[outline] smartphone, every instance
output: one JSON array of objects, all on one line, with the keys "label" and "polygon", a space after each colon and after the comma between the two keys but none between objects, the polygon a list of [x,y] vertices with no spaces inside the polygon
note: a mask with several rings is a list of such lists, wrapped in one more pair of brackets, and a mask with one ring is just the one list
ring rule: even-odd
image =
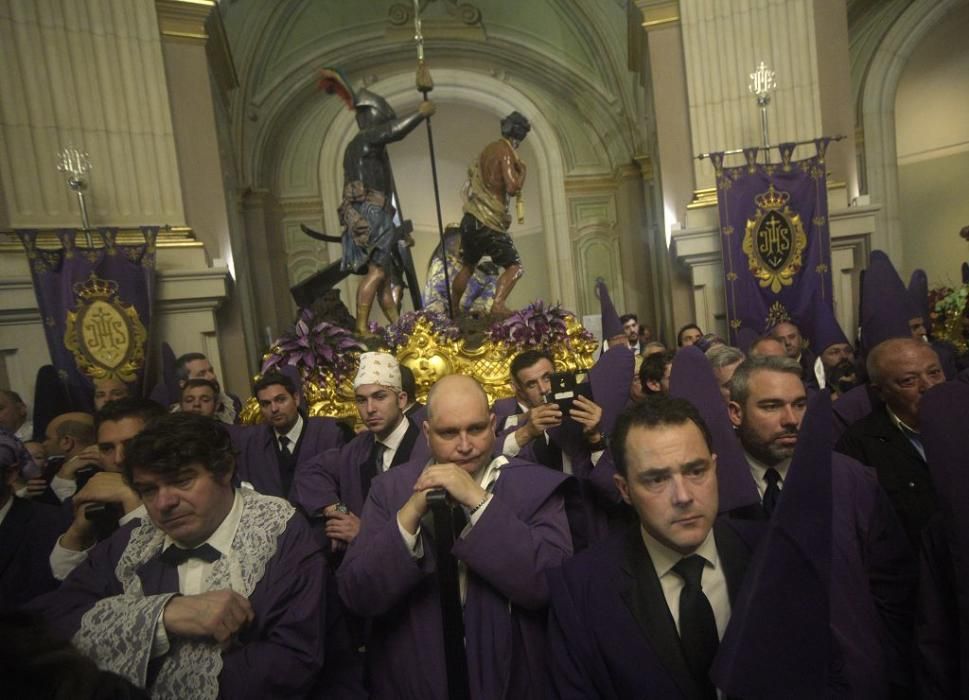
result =
[{"label": "smartphone", "polygon": [[545,397],[546,403],[556,403],[563,414],[567,416],[572,407],[574,400],[580,395],[592,400],[591,384],[579,381],[580,377],[584,378],[585,373],[579,374],[572,372],[563,372],[561,373],[553,373],[550,378],[551,390]]}]

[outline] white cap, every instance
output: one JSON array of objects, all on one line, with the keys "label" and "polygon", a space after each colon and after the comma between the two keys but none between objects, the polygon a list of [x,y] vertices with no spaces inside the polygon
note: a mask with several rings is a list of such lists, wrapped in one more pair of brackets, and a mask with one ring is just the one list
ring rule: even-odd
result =
[{"label": "white cap", "polygon": [[354,390],[362,385],[377,384],[391,388],[399,392],[402,388],[402,382],[399,364],[394,356],[385,352],[365,352],[360,357],[359,368],[353,383]]}]

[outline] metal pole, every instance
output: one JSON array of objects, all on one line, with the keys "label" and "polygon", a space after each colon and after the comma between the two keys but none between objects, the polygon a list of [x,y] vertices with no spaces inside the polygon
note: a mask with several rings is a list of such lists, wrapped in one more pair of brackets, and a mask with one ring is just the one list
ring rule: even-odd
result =
[{"label": "metal pole", "polygon": [[[441,258],[445,283],[445,298],[448,317],[454,319],[454,310],[452,306],[450,292],[450,284],[446,243],[444,231],[432,128],[431,123],[431,117],[426,117],[426,126],[434,192],[438,229],[441,248]],[[429,72],[424,61],[423,41],[420,12],[420,0],[414,0],[415,41],[417,45],[418,62],[417,73],[417,86],[426,102],[429,93],[433,88],[433,83]]]}]

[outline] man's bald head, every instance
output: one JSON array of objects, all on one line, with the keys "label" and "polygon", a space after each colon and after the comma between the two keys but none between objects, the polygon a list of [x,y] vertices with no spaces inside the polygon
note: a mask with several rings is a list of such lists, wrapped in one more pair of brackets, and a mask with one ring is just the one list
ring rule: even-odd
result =
[{"label": "man's bald head", "polygon": [[921,395],[930,388],[946,380],[937,354],[931,346],[924,341],[907,338],[896,338],[879,343],[869,354],[866,362],[870,380],[882,399],[895,415],[909,427],[916,430],[919,426],[919,407]]},{"label": "man's bald head", "polygon": [[443,403],[451,400],[456,396],[476,397],[480,400],[485,412],[489,412],[488,398],[482,387],[474,378],[464,375],[453,374],[445,376],[437,381],[431,388],[427,398],[426,409],[427,419],[431,419],[434,413],[436,403]]},{"label": "man's bald head", "polygon": [[94,444],[96,440],[93,415],[81,412],[68,412],[55,417],[47,426],[44,446],[49,455],[63,455],[67,457],[72,456],[84,448]]},{"label": "man's bald head", "polygon": [[892,338],[881,343],[871,350],[866,359],[866,367],[871,384],[878,385],[883,383],[886,371],[892,367],[894,358],[901,355],[908,356],[919,355],[928,359],[933,358],[938,362],[938,356],[934,349],[925,341],[912,338]]},{"label": "man's bald head", "polygon": [[491,461],[495,440],[495,418],[489,408],[486,394],[475,379],[460,375],[450,375],[441,379],[430,389],[427,405],[427,418],[423,426],[433,460],[438,464],[452,463],[472,474],[476,474]]}]

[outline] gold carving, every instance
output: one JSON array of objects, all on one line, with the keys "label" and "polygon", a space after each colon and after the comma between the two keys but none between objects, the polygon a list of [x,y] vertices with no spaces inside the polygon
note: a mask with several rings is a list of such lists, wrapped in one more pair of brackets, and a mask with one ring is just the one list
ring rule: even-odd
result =
[{"label": "gold carving", "polygon": [[791,320],[790,314],[781,302],[775,301],[770,307],[768,311],[768,315],[765,320],[766,324],[765,328],[771,328],[782,322],[790,322]]},{"label": "gold carving", "polygon": [[79,370],[93,379],[115,378],[125,382],[135,381],[138,370],[144,365],[144,349],[147,336],[146,330],[133,306],[124,304],[117,298],[118,285],[115,281],[100,279],[93,272],[86,282],[73,285],[78,310],[68,312],[66,321],[65,346],[73,354]]},{"label": "gold carving", "polygon": [[[510,381],[510,362],[522,349],[499,342],[495,343],[488,341],[477,347],[469,348],[461,338],[451,339],[435,332],[427,320],[418,319],[406,343],[395,350],[398,361],[411,369],[415,376],[417,400],[424,402],[430,388],[438,379],[449,374],[462,374],[475,377],[481,384],[491,403],[501,398],[513,396],[514,390]],[[358,416],[355,405],[352,378],[356,372],[355,368],[338,383],[327,369],[309,377],[303,376],[303,388],[310,415],[331,417],[357,422]],[[576,317],[570,315],[566,320],[566,327],[571,349],[565,344],[551,348],[555,361],[556,371],[585,371],[593,365],[593,356],[598,344],[595,340],[582,339],[583,327]],[[256,400],[250,396],[243,409],[241,419],[246,424],[263,422]]]},{"label": "gold carving", "polygon": [[790,286],[802,265],[802,257],[807,244],[807,238],[799,215],[788,207],[789,193],[775,190],[772,183],[767,191],[754,197],[758,208],[753,219],[748,219],[742,247],[748,258],[749,270],[758,279],[760,287],[769,287],[772,293],[778,294],[784,286]]}]

